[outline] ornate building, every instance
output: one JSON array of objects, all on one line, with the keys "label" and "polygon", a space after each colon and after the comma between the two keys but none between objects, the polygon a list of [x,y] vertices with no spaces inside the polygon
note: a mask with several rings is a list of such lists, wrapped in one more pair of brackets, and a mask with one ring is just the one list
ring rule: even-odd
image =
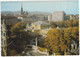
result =
[{"label": "ornate building", "polygon": [[21,8],[20,15],[23,16],[27,16],[28,14],[28,12],[23,10],[23,5],[21,3]]},{"label": "ornate building", "polygon": [[1,52],[2,54],[0,55],[5,56],[7,55],[7,36],[6,32],[7,34],[6,25],[6,20],[4,19],[2,20],[1,29],[2,29],[1,32],[1,37],[2,35],[1,40]]},{"label": "ornate building", "polygon": [[24,14],[23,9],[22,3],[21,5],[21,15],[23,15]]}]

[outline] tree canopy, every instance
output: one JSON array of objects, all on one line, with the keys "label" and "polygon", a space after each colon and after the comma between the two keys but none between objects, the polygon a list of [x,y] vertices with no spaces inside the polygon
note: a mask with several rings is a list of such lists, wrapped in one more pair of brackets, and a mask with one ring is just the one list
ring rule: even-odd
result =
[{"label": "tree canopy", "polygon": [[[59,53],[63,52],[64,54],[65,50],[68,50],[69,49],[70,41],[73,40],[77,42],[78,40],[79,42],[79,33],[78,35],[79,31],[79,28],[77,27],[70,27],[68,28],[60,28],[62,29],[53,28],[48,31],[47,36],[45,39],[45,43],[46,47],[56,53],[57,51],[58,53],[61,52]],[[77,39],[77,40],[76,41],[76,39]]]}]

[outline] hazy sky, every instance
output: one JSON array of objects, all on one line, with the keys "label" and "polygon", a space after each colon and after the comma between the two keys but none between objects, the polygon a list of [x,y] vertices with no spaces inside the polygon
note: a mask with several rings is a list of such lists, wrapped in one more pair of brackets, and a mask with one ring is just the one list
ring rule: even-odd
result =
[{"label": "hazy sky", "polygon": [[[55,11],[65,11],[67,15],[68,14],[78,14],[79,12],[79,5],[78,1],[60,1],[62,2],[58,1],[44,2],[31,2],[27,1],[29,2],[22,2],[23,6],[23,10],[25,11],[32,12],[37,11],[44,12],[48,12],[53,13]],[[1,2],[1,11],[20,11],[21,7],[21,2],[16,1],[12,1],[10,2]]]}]

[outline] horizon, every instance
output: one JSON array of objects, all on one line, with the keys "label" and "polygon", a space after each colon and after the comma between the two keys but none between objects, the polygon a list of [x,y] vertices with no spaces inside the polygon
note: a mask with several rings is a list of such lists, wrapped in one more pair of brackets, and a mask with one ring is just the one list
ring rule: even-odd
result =
[{"label": "horizon", "polygon": [[47,1],[43,2],[39,1],[41,2],[38,1],[37,3],[37,1],[33,2],[25,1],[27,2],[21,1],[23,2],[17,1],[10,1],[6,2],[1,2],[1,12],[6,12],[7,11],[14,12],[22,10],[21,9],[21,2],[23,6],[23,11],[32,12],[44,12],[53,13],[55,11],[63,11],[67,14],[75,14],[73,15],[79,14],[79,4],[78,6],[79,2],[77,1],[70,1],[68,2],[69,1],[64,1],[58,2],[60,1],[56,2],[58,1],[53,2],[55,1],[51,2],[52,1],[48,2]]}]

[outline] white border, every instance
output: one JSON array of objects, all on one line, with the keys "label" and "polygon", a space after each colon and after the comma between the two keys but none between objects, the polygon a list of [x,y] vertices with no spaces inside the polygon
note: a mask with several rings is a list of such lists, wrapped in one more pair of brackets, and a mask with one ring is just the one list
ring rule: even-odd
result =
[{"label": "white border", "polygon": [[1,1],[80,1],[78,0],[0,0]]},{"label": "white border", "polygon": [[[0,30],[0,57],[1,55],[1,28]],[[0,29],[1,27],[1,1],[0,3]]]}]

